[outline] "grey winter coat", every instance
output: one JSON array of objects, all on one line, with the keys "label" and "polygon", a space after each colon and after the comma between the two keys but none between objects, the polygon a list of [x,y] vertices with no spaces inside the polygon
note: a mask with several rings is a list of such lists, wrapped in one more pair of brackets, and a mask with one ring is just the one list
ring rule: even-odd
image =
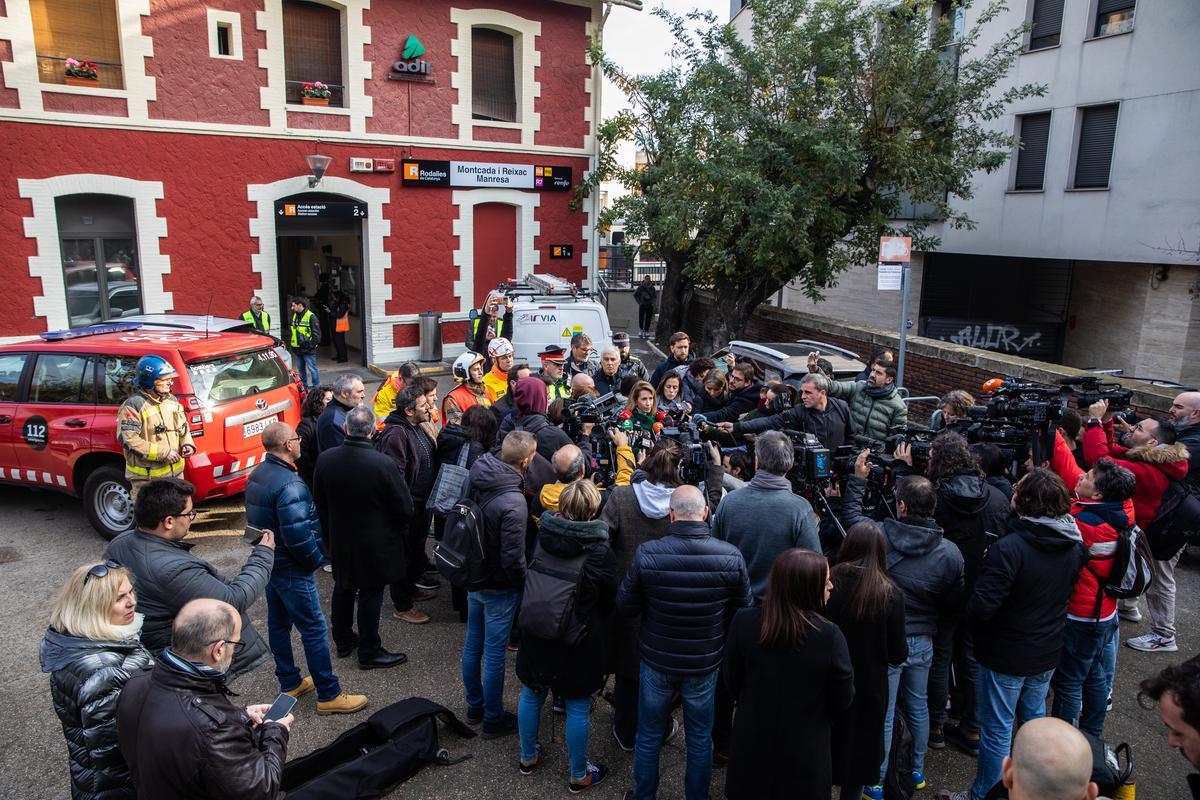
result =
[{"label": "grey winter coat", "polygon": [[126,682],[132,674],[153,664],[151,655],[136,638],[119,641],[94,640],[67,635],[50,628],[46,631],[39,653],[42,672],[50,674],[50,690],[54,708],[61,722],[68,749],[72,795],[75,800],[115,800],[135,797],[131,776],[119,749],[116,716],[117,701]]},{"label": "grey winter coat", "polygon": [[[939,618],[959,608],[965,598],[963,556],[957,547],[944,539],[942,529],[931,519],[907,516],[897,520],[889,518],[879,523],[884,533],[887,545],[886,562],[889,575],[904,594],[907,636],[932,635],[936,632]],[[862,499],[865,482],[853,476],[848,479],[842,502],[842,522],[846,529],[859,522],[870,521],[862,513]]]},{"label": "grey winter coat", "polygon": [[785,550],[796,547],[821,552],[817,518],[810,503],[801,496],[794,494],[787,478],[760,471],[742,488],[727,494],[721,502],[713,519],[713,536],[732,544],[740,550],[747,564],[753,595],[760,600],[764,596],[771,569],[777,556]]},{"label": "grey winter coat", "polygon": [[274,555],[272,550],[262,545],[253,548],[240,573],[229,581],[210,563],[190,553],[194,543],[168,540],[139,530],[132,530],[118,535],[106,548],[103,558],[115,561],[133,573],[133,587],[137,595],[139,613],[145,614],[141,640],[150,653],[157,654],[170,644],[172,623],[179,609],[192,599],[211,598],[226,602],[238,610],[242,620],[241,647],[236,654],[228,673],[230,680],[257,667],[271,656],[267,645],[253,626],[248,614],[250,607],[263,592],[270,577]]},{"label": "grey winter coat", "polygon": [[829,395],[848,402],[854,433],[881,440],[887,436],[890,428],[907,425],[907,407],[900,395],[894,388],[886,396],[879,398],[872,397],[868,391],[870,385],[864,381],[835,381],[830,383]]}]

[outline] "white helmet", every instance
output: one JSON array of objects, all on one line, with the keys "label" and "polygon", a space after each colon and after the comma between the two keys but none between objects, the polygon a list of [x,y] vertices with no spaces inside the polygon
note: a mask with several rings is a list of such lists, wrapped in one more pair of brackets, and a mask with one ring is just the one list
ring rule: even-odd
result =
[{"label": "white helmet", "polygon": [[494,358],[502,356],[511,355],[514,353],[514,348],[511,342],[507,339],[503,337],[494,337],[488,345],[488,354],[489,358]]},{"label": "white helmet", "polygon": [[470,351],[466,351],[456,358],[452,368],[452,374],[460,383],[468,380],[470,369],[474,364],[484,362],[485,360],[484,356]]}]

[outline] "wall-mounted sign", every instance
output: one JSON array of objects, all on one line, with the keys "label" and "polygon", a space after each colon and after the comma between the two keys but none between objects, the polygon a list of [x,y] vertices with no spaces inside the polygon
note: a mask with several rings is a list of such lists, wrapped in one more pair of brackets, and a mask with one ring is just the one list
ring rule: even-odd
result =
[{"label": "wall-mounted sign", "polygon": [[416,36],[410,34],[402,51],[401,58],[393,63],[388,79],[433,83],[430,62],[420,58],[427,52]]},{"label": "wall-mounted sign", "polygon": [[276,201],[276,216],[299,218],[349,218],[354,219],[367,217],[367,207],[366,203],[342,202],[317,202],[303,203]]},{"label": "wall-mounted sign", "polygon": [[380,158],[376,158],[374,161],[374,171],[378,173],[391,173],[395,171],[395,159],[391,158],[384,159]]},{"label": "wall-mounted sign", "polygon": [[569,244],[552,244],[550,247],[550,257],[557,259],[568,259],[573,257],[573,245]]},{"label": "wall-mounted sign", "polygon": [[356,157],[351,157],[349,168],[350,172],[374,172],[374,164],[373,159]]},{"label": "wall-mounted sign", "polygon": [[407,186],[495,187],[562,191],[571,189],[572,171],[571,167],[560,167],[496,163],[419,160],[405,160],[402,167],[402,182]]}]

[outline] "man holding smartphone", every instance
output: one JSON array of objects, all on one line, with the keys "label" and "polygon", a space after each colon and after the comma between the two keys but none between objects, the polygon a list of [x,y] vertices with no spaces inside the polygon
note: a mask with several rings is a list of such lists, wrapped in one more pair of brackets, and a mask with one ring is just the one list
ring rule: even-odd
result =
[{"label": "man holding smartphone", "polygon": [[133,675],[122,692],[117,707],[118,742],[139,797],[238,798],[269,800],[282,794],[282,775],[293,716],[288,714],[274,721],[265,717],[270,704],[257,704],[242,708],[234,705],[225,686],[226,676],[242,638],[241,616],[233,606],[214,599],[198,599],[183,605],[173,623],[171,642],[153,668]]},{"label": "man holding smartphone", "polygon": [[[281,692],[296,698],[317,691],[317,714],[355,713],[367,706],[366,695],[352,695],[343,691],[332,666],[326,622],[321,607],[314,573],[324,560],[321,526],[314,501],[295,464],[300,454],[300,437],[284,422],[273,422],[262,432],[262,441],[267,455],[247,480],[245,491],[248,540],[256,536],[255,528],[271,530],[278,533],[272,572],[266,588],[268,639]],[[311,676],[303,677],[295,662],[292,646],[292,628],[298,629]]]}]

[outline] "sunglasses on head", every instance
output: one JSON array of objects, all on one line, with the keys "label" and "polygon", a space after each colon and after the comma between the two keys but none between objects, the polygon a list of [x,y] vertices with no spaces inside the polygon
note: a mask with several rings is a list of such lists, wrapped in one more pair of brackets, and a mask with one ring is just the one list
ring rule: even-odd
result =
[{"label": "sunglasses on head", "polygon": [[98,564],[90,568],[85,578],[85,582],[92,578],[101,578],[106,577],[110,570],[118,569],[122,567],[119,563],[111,560],[106,560],[104,563]]}]

